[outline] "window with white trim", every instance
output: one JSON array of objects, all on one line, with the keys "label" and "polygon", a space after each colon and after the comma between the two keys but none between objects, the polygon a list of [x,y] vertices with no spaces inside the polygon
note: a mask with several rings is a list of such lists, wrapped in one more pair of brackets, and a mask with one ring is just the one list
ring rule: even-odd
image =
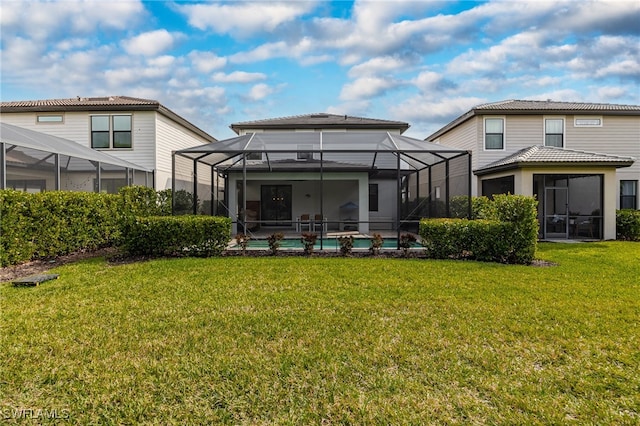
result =
[{"label": "window with white trim", "polygon": [[48,124],[60,124],[64,122],[64,119],[62,114],[46,114],[44,115],[38,115],[37,118],[37,123]]},{"label": "window with white trim", "polygon": [[132,115],[94,115],[90,117],[91,131],[91,147],[95,149],[128,149],[132,148]]},{"label": "window with white trim", "polygon": [[484,143],[485,150],[504,150],[504,118],[485,118],[484,122],[485,132],[485,145]]},{"label": "window with white trim", "polygon": [[574,120],[574,127],[602,127],[603,123],[602,117],[575,117]]},{"label": "window with white trim", "polygon": [[560,118],[546,118],[545,121],[545,141],[544,145],[550,147],[564,147],[564,119]]}]

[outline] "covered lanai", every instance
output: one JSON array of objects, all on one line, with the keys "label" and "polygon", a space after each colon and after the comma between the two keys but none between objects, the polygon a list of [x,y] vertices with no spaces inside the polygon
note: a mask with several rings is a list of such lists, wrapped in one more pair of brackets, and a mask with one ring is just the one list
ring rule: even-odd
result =
[{"label": "covered lanai", "polygon": [[268,132],[251,133],[205,145],[173,152],[173,171],[174,213],[229,215],[233,222],[233,232],[249,233],[260,228],[269,230],[281,228],[322,233],[340,231],[357,231],[363,234],[383,229],[397,231],[416,230],[420,217],[444,217],[452,215],[452,200],[460,200],[467,216],[471,186],[471,156],[470,152],[383,131]]},{"label": "covered lanai", "polygon": [[34,192],[57,190],[116,193],[120,187],[134,185],[153,186],[153,171],[100,151],[89,148],[70,140],[5,123],[0,123],[0,189],[13,189]]}]

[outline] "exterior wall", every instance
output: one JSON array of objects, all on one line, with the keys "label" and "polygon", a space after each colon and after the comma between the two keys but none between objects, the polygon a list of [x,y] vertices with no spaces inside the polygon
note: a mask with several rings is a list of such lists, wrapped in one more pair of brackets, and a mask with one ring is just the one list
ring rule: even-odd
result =
[{"label": "exterior wall", "polygon": [[[164,116],[154,111],[155,117],[155,128],[154,132],[155,140],[155,149],[156,189],[160,190],[164,189],[171,188],[172,152],[182,149],[206,144],[210,142]],[[210,182],[210,177],[202,177]]]},{"label": "exterior wall", "polygon": [[[292,184],[292,215],[293,221],[302,214],[307,213],[312,215],[321,213],[320,204],[320,189],[323,188],[323,213],[326,220],[330,222],[329,229],[336,229],[342,217],[338,207],[350,201],[359,206],[357,220],[365,222],[369,221],[368,190],[368,173],[324,173],[322,186],[319,173],[296,173],[272,172],[270,173],[247,173],[247,201],[260,201],[260,184]],[[234,222],[238,219],[237,215],[241,208],[238,204],[238,195],[235,190],[230,190],[228,204],[232,207],[230,216]],[[236,188],[238,183],[242,181],[242,173],[232,173],[229,177],[229,188]],[[363,233],[369,232],[368,224],[362,223],[358,229]],[[238,232],[234,223],[232,233]],[[307,199],[306,194],[311,195]]]},{"label": "exterior wall", "polygon": [[[473,117],[454,129],[437,139],[437,143],[451,147],[464,149],[472,152],[472,170],[479,168],[479,150],[482,150],[482,120],[477,117]],[[478,180],[472,176],[472,194],[475,195],[479,193],[478,184]]]}]

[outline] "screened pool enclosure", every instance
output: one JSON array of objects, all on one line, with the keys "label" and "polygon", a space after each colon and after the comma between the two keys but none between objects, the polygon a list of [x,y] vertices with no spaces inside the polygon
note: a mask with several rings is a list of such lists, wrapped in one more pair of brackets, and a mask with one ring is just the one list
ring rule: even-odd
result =
[{"label": "screened pool enclosure", "polygon": [[58,190],[116,193],[120,187],[132,185],[153,186],[153,171],[99,151],[88,148],[70,140],[0,122],[0,189],[13,189],[31,192]]},{"label": "screened pool enclosure", "polygon": [[397,231],[417,231],[419,219],[425,217],[468,216],[471,185],[471,154],[466,151],[386,132],[337,132],[318,131],[314,132],[274,132],[250,133],[226,140],[173,152],[173,171],[174,213],[225,215],[232,219],[234,232],[249,233],[282,229],[297,232],[311,231],[320,235],[348,231],[366,234],[380,230]]}]

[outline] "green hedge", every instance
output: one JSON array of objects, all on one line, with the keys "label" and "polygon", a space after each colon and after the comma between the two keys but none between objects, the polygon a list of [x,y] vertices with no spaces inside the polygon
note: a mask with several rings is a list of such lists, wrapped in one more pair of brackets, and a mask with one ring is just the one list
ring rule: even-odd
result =
[{"label": "green hedge", "polygon": [[231,219],[222,217],[183,215],[170,217],[137,217],[133,220],[127,221],[123,228],[123,242],[122,247],[124,251],[132,255],[202,256],[206,257],[220,254],[226,247],[230,241],[231,225]]},{"label": "green hedge", "polygon": [[49,258],[84,249],[90,250],[119,243],[121,234],[121,225],[125,220],[129,221],[138,216],[170,214],[171,210],[170,190],[157,192],[150,187],[123,187],[117,195],[112,194],[62,191],[52,191],[33,194],[11,190],[0,190],[0,267],[41,258]]},{"label": "green hedge", "polygon": [[1,190],[0,198],[0,265],[5,266],[39,258],[48,258],[83,249],[94,249],[113,244],[119,236],[119,224],[123,209],[121,199],[116,195],[80,192],[51,191],[33,194],[11,190]]},{"label": "green hedge", "polygon": [[428,256],[436,258],[467,258],[486,261],[496,261],[506,263],[528,264],[533,261],[537,245],[538,228],[537,213],[537,201],[532,197],[516,195],[495,195],[493,201],[483,197],[477,197],[472,200],[473,216],[483,218],[474,220],[460,219],[422,219],[420,226],[420,235]]},{"label": "green hedge", "polygon": [[640,210],[624,209],[616,211],[616,227],[617,239],[621,240],[636,241],[640,241]]},{"label": "green hedge", "polygon": [[490,261],[506,263],[513,262],[513,248],[504,237],[514,230],[511,223],[480,219],[476,220],[460,219],[444,219],[425,219],[421,223],[420,233],[425,252],[429,258],[444,259],[450,258],[457,259],[470,259],[482,261]]}]

